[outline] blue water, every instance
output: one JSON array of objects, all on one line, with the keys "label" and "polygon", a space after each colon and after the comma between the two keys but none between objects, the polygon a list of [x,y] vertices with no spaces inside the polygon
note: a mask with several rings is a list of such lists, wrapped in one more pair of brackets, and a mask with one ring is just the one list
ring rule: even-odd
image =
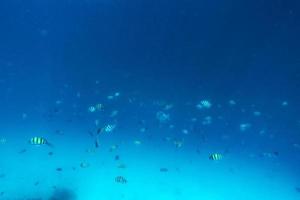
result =
[{"label": "blue water", "polygon": [[[300,59],[300,3],[296,1],[237,1],[197,1],[193,0],[179,1],[133,1],[111,0],[37,1],[1,0],[0,8],[0,200],[7,200],[166,200],[300,200]],[[29,143],[32,137],[43,138],[47,144],[39,145]],[[222,159],[216,160],[209,159],[212,154],[219,154]]]}]

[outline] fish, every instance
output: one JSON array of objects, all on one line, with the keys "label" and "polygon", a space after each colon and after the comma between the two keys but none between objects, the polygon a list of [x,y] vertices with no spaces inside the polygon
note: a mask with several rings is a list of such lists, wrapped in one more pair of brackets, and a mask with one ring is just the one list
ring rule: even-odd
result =
[{"label": "fish", "polygon": [[81,168],[87,168],[91,165],[87,162],[81,162],[80,165]]},{"label": "fish", "polygon": [[100,146],[99,143],[99,138],[96,138],[95,141],[95,148],[98,148]]},{"label": "fish", "polygon": [[212,107],[212,103],[208,100],[201,100],[200,103],[199,102],[196,106],[197,109],[208,109]]},{"label": "fish", "polygon": [[55,134],[59,135],[63,135],[63,131],[59,130],[57,130],[56,129]]},{"label": "fish", "polygon": [[109,124],[107,125],[103,128],[104,133],[105,132],[108,133],[113,132],[116,127],[116,125],[114,124]]},{"label": "fish", "polygon": [[126,184],[128,182],[127,179],[122,176],[119,176],[115,177],[115,182],[122,184]]},{"label": "fish", "polygon": [[174,140],[173,142],[176,148],[181,148],[183,144],[183,140]]},{"label": "fish", "polygon": [[260,157],[267,158],[277,158],[279,156],[279,152],[275,151],[273,152],[262,152],[264,153],[260,154]]},{"label": "fish", "polygon": [[48,155],[51,156],[53,155],[53,152],[48,152]]},{"label": "fish", "polygon": [[99,111],[101,111],[103,109],[103,105],[100,103],[99,103],[95,105],[95,108]]},{"label": "fish", "polygon": [[28,149],[23,149],[21,150],[17,153],[21,154],[25,153],[27,150]]},{"label": "fish", "polygon": [[88,109],[88,111],[92,113],[96,111],[96,108],[94,106],[90,106]]},{"label": "fish", "polygon": [[169,171],[168,168],[160,168],[160,172],[168,172]]},{"label": "fish", "polygon": [[110,117],[114,117],[118,115],[118,111],[116,110],[115,110],[111,112]]},{"label": "fish", "polygon": [[117,168],[122,169],[126,169],[128,167],[124,164],[122,163],[118,165]]},{"label": "fish", "polygon": [[0,138],[0,144],[5,144],[7,142],[6,138]]},{"label": "fish", "polygon": [[96,153],[96,149],[94,148],[90,148],[86,149],[86,152],[92,154],[92,153]]},{"label": "fish", "polygon": [[300,193],[300,187],[297,187],[295,188],[298,193]]},{"label": "fish", "polygon": [[59,167],[60,168],[56,168],[56,171],[60,171],[59,172],[63,171],[63,169]]},{"label": "fish", "polygon": [[134,143],[136,145],[141,145],[141,141],[137,140],[135,140]]},{"label": "fish", "polygon": [[54,146],[45,139],[46,138],[40,137],[32,137],[29,141],[30,144],[38,146],[43,145],[47,145],[51,147],[52,147]]},{"label": "fish", "polygon": [[115,158],[115,160],[119,160],[120,159],[119,155],[116,155]]},{"label": "fish", "polygon": [[94,135],[92,131],[88,131],[88,134],[92,137],[94,137]]},{"label": "fish", "polygon": [[117,149],[118,147],[118,145],[112,145],[109,150],[111,152]]},{"label": "fish", "polygon": [[222,160],[223,159],[223,155],[219,153],[214,153],[210,155],[209,158],[210,160],[219,161],[217,160]]},{"label": "fish", "polygon": [[97,134],[100,134],[103,130],[103,128],[98,128],[97,130]]},{"label": "fish", "polygon": [[6,175],[2,173],[1,175],[0,173],[0,178],[5,178]]}]

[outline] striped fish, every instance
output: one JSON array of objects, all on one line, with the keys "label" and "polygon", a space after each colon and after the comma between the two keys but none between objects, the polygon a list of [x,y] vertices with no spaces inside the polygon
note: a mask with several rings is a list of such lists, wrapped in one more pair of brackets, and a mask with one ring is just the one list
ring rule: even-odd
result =
[{"label": "striped fish", "polygon": [[32,137],[29,142],[31,143],[29,144],[35,145],[39,145],[37,146],[41,145],[45,145],[52,146],[45,138],[41,137]]},{"label": "striped fish", "polygon": [[211,160],[217,161],[222,159],[223,157],[223,155],[218,153],[213,153],[215,154],[211,154],[209,157],[210,161]]},{"label": "striped fish", "polygon": [[127,182],[127,180],[122,176],[118,176],[115,178],[115,182],[123,184],[126,184]]}]

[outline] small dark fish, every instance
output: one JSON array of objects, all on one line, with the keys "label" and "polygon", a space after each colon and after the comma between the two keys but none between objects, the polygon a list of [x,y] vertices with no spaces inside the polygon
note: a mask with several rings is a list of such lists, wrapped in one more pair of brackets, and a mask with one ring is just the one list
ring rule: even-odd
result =
[{"label": "small dark fish", "polygon": [[87,162],[81,162],[80,165],[81,168],[87,168],[91,165]]},{"label": "small dark fish", "polygon": [[0,196],[3,196],[4,194],[3,190],[1,193],[0,191]]},{"label": "small dark fish", "polygon": [[55,168],[57,169],[55,170],[60,172],[64,170],[61,168]]},{"label": "small dark fish", "polygon": [[295,188],[298,193],[300,193],[300,187],[297,187]]},{"label": "small dark fish", "polygon": [[98,148],[99,146],[99,142],[98,138],[96,138],[95,143],[95,147]]},{"label": "small dark fish", "polygon": [[122,176],[118,176],[115,178],[115,182],[123,184],[126,184],[128,181]]},{"label": "small dark fish", "polygon": [[27,150],[28,149],[23,149],[21,150],[17,153],[21,154],[25,153]]},{"label": "small dark fish", "polygon": [[88,131],[88,134],[92,137],[94,137],[94,135],[92,131]]},{"label": "small dark fish", "polygon": [[116,155],[115,158],[115,160],[119,160],[120,159],[119,155]]},{"label": "small dark fish", "polygon": [[4,178],[6,176],[3,172],[3,174],[0,174],[0,178]]},{"label": "small dark fish", "polygon": [[168,168],[160,168],[160,172],[168,172],[169,171]]},{"label": "small dark fish", "polygon": [[146,120],[140,120],[139,119],[138,124],[144,126],[146,122],[144,121]]},{"label": "small dark fish", "polygon": [[118,165],[117,168],[122,169],[126,169],[128,167],[124,164],[122,163]]},{"label": "small dark fish", "polygon": [[53,152],[49,152],[48,155],[51,156],[53,155]]},{"label": "small dark fish", "polygon": [[34,187],[35,186],[39,185],[39,181],[37,181],[34,183]]},{"label": "small dark fish", "polygon": [[63,131],[59,130],[57,130],[56,129],[55,134],[62,135],[63,135]]},{"label": "small dark fish", "polygon": [[103,130],[103,128],[98,128],[97,130],[97,134],[100,134]]}]

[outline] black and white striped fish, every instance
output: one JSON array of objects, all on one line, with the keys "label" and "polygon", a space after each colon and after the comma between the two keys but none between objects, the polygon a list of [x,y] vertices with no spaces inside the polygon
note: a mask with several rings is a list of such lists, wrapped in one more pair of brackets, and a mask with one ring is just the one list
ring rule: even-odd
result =
[{"label": "black and white striped fish", "polygon": [[209,158],[211,160],[218,161],[223,159],[223,155],[219,153],[214,153],[210,155]]},{"label": "black and white striped fish", "polygon": [[30,144],[33,145],[39,146],[43,145],[47,145],[52,147],[53,145],[46,140],[45,138],[41,137],[32,137],[29,141]]},{"label": "black and white striped fish", "polygon": [[121,176],[118,176],[115,178],[115,182],[122,184],[126,184],[127,183],[127,179],[125,177]]}]

